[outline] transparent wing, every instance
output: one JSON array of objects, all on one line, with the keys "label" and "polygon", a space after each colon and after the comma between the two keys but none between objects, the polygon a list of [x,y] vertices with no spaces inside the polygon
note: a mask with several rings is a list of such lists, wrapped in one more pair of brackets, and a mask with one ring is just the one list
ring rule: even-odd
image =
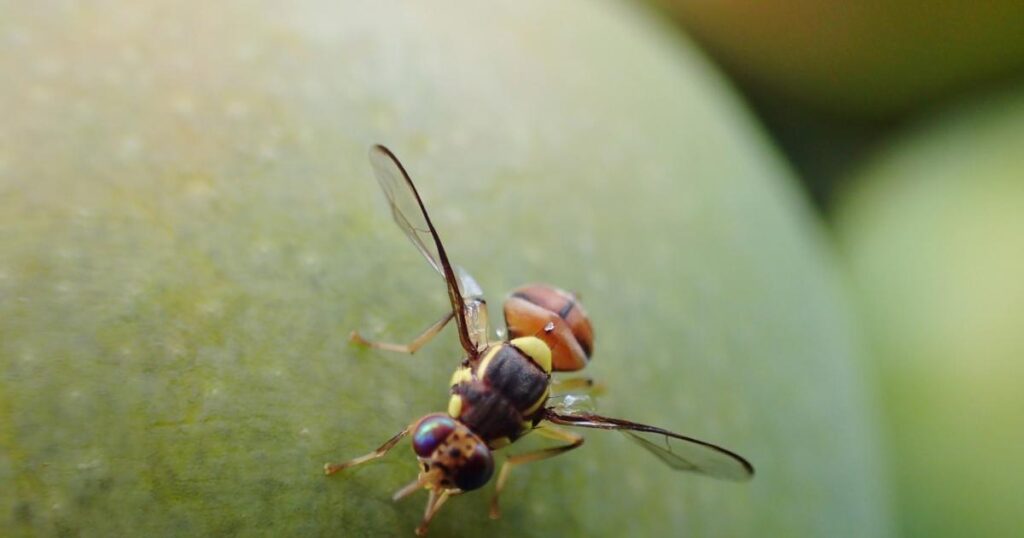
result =
[{"label": "transparent wing", "polygon": [[545,419],[557,424],[589,428],[620,431],[665,463],[674,469],[699,473],[716,478],[735,481],[748,481],[754,476],[754,468],[745,458],[725,448],[703,441],[685,436],[656,427],[613,418],[605,417],[582,411],[569,413],[564,413],[557,409],[549,408],[545,412]]},{"label": "transparent wing", "polygon": [[490,331],[488,310],[481,287],[469,273],[459,265],[455,269],[463,299],[463,309],[470,339],[478,351],[482,351],[487,346]]},{"label": "transparent wing", "polygon": [[[470,275],[459,267],[457,275],[450,262],[434,226],[410,177],[395,155],[384,146],[376,145],[370,148],[369,158],[377,180],[388,201],[395,222],[427,260],[445,279],[458,330],[461,343],[466,352],[475,357],[479,350],[486,345],[487,323],[486,309],[479,287]],[[461,289],[466,289],[469,295],[464,297]],[[479,337],[482,325],[483,338]]]},{"label": "transparent wing", "polygon": [[479,298],[483,298],[483,291],[476,281],[463,267],[456,265],[455,270],[459,283],[460,289],[465,299]]},{"label": "transparent wing", "polygon": [[554,394],[556,381],[552,381],[552,394],[548,399],[548,410],[553,413],[557,413],[560,415],[592,415],[597,409],[597,404],[591,396],[570,390],[561,394]]},{"label": "transparent wing", "polygon": [[376,178],[389,204],[394,221],[438,273],[445,277],[445,272],[440,262],[440,257],[431,224],[425,210],[421,210],[419,196],[403,167],[391,151],[379,144],[371,148],[369,156]]}]

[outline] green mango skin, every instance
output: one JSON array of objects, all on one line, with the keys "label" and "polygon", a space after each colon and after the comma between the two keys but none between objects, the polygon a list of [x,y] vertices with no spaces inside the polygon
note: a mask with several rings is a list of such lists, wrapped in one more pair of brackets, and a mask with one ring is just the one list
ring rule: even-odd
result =
[{"label": "green mango skin", "polygon": [[880,382],[902,529],[907,536],[1018,536],[1024,533],[1024,497],[1021,492],[1024,398],[1020,382],[1024,377],[1024,336],[1020,330],[1024,320],[1024,249],[1020,248],[1024,230],[1024,91],[1012,95],[991,97],[920,126],[885,149],[848,183],[851,187],[841,199],[836,224],[877,349],[872,366]]},{"label": "green mango skin", "polygon": [[896,0],[888,2],[852,2],[841,0],[788,0],[784,2],[673,0],[652,0],[677,16],[730,70],[756,88],[843,118],[879,121],[907,113],[953,93],[962,92],[1006,78],[1015,78],[1024,65],[1024,34],[1020,27],[1024,17],[1024,4],[1018,0],[993,0],[985,2],[936,2],[925,0]]},{"label": "green mango skin", "polygon": [[[238,3],[126,2],[100,6],[13,4],[0,20],[3,123],[0,138],[0,534],[104,536],[267,535],[408,536],[419,521],[425,494],[394,504],[390,494],[415,477],[417,464],[406,442],[381,461],[327,479],[321,466],[367,453],[416,418],[446,408],[448,379],[461,357],[451,328],[412,358],[356,348],[347,342],[350,330],[389,340],[408,340],[447,308],[443,284],[392,222],[366,160],[370,143],[390,145],[412,172],[453,259],[469,269],[489,293],[496,326],[504,291],[529,281],[550,282],[579,292],[596,328],[596,355],[586,373],[609,384],[598,410],[718,442],[749,457],[759,470],[752,483],[735,484],[674,472],[614,432],[589,432],[581,450],[513,472],[498,522],[486,518],[490,487],[449,501],[431,527],[435,536],[860,536],[885,534],[890,526],[870,400],[856,365],[858,349],[830,251],[794,180],[714,69],[664,25],[626,5],[577,1],[554,6],[538,1],[483,7],[473,2],[360,5],[326,1],[262,7]],[[498,455],[542,446],[529,438]]]}]

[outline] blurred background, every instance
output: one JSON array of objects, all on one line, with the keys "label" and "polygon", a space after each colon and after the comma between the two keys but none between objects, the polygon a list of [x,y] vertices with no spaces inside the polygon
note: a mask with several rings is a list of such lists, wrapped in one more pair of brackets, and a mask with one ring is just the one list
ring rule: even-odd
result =
[{"label": "blurred background", "polygon": [[1024,49],[1019,30],[1024,11],[1019,2],[999,1],[973,7],[959,2],[937,4],[926,2],[904,1],[881,4],[856,4],[794,0],[768,3],[734,0],[710,3],[666,0],[654,3],[680,24],[728,73],[793,163],[817,203],[828,210],[840,183],[883,143],[925,118],[936,116],[959,103],[985,101],[999,90],[1007,90],[1024,83]]},{"label": "blurred background", "polygon": [[513,480],[503,521],[486,520],[482,495],[451,502],[435,526],[438,535],[518,536],[1023,536],[1024,528],[1024,1],[973,2],[797,0],[608,0],[490,4],[453,0],[427,6],[409,2],[4,2],[0,0],[0,401],[0,536],[205,535],[408,535],[421,507],[387,500],[415,469],[406,454],[343,480],[325,482],[317,473],[323,461],[358,455],[437,402],[456,348],[451,341],[424,352],[438,367],[354,351],[344,341],[352,327],[390,335],[413,334],[444,302],[423,297],[433,280],[390,223],[368,174],[364,150],[371,142],[391,145],[414,172],[451,249],[493,295],[531,279],[562,282],[581,292],[599,328],[594,376],[614,380],[605,409],[710,437],[752,458],[760,473],[748,487],[664,478],[654,463],[634,463],[622,444],[595,438],[576,457]]},{"label": "blurred background", "polygon": [[691,35],[734,81],[794,168],[831,231],[872,348],[866,363],[879,391],[886,438],[888,468],[895,485],[896,517],[901,533],[910,536],[1016,536],[1024,532],[1024,464],[1020,457],[1024,444],[1024,161],[1024,3],[1009,0],[980,3],[901,0],[887,3],[791,0],[777,2],[660,0],[657,5]]}]

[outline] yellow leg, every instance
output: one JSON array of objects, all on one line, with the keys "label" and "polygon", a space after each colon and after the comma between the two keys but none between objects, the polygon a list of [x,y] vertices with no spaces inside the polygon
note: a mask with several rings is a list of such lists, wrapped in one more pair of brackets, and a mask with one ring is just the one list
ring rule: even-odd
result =
[{"label": "yellow leg", "polygon": [[342,463],[331,463],[325,464],[324,469],[325,474],[329,476],[348,468],[376,459],[383,456],[389,451],[404,437],[410,432],[412,426],[409,426],[391,438],[371,453],[347,461]]},{"label": "yellow leg", "polygon": [[512,456],[507,459],[500,470],[490,508],[490,517],[495,520],[500,516],[499,497],[507,481],[509,473],[514,466],[546,459],[565,453],[582,445],[585,439],[576,434],[546,425],[542,425],[533,430],[546,437],[567,442],[567,444]]},{"label": "yellow leg", "polygon": [[353,331],[350,335],[350,341],[358,345],[378,349],[409,354],[413,354],[437,335],[454,317],[454,312],[449,312],[440,319],[425,330],[411,342],[408,344],[400,344],[367,340],[360,335],[357,331]]},{"label": "yellow leg", "polygon": [[437,512],[450,496],[450,490],[444,490],[439,494],[436,489],[431,489],[429,498],[426,507],[423,519],[415,531],[416,536],[425,536],[428,530],[429,524]]},{"label": "yellow leg", "polygon": [[565,379],[553,380],[550,386],[552,394],[581,393],[597,396],[603,394],[606,390],[606,385],[603,383],[595,382],[591,377],[578,377]]}]

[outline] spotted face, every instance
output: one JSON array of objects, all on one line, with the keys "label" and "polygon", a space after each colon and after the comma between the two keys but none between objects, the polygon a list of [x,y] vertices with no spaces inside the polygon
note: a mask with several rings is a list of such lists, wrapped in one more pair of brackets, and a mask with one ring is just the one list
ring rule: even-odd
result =
[{"label": "spotted face", "polygon": [[422,467],[420,478],[427,487],[438,489],[458,489],[464,491],[476,489],[487,483],[493,474],[493,459],[490,450],[484,442],[470,431],[467,427],[451,417],[443,414],[431,414],[420,420],[413,432],[413,449],[419,458]]}]

